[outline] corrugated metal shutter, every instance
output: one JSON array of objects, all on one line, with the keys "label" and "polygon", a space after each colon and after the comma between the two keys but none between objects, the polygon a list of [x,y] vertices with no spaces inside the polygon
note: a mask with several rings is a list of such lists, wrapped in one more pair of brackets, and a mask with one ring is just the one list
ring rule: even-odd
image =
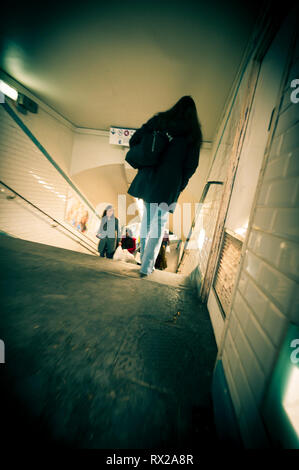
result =
[{"label": "corrugated metal shutter", "polygon": [[213,286],[224,313],[226,315],[231,303],[233,290],[237,271],[239,265],[242,247],[242,242],[226,232],[225,232],[215,277],[214,280]]},{"label": "corrugated metal shutter", "polygon": [[0,150],[0,172],[1,180],[31,202],[46,212],[51,216],[63,221],[68,188],[68,184],[19,126],[15,123],[2,106],[0,108],[0,130],[1,141]]},{"label": "corrugated metal shutter", "polygon": [[[74,193],[67,181],[46,157],[30,138],[1,105],[0,110],[0,180],[6,185],[50,216],[47,218],[27,203],[16,197],[5,187],[1,185],[0,190],[0,231],[31,241],[39,242],[74,250],[87,252],[78,242],[86,244],[96,252],[97,240],[95,236],[95,232],[101,221],[93,214],[89,224],[90,228],[86,235],[75,230],[65,219],[66,205],[68,200]],[[62,226],[54,229],[50,217],[55,218]],[[74,233],[73,241],[69,237],[70,231]],[[85,205],[84,201],[76,194],[80,202]],[[68,233],[62,230],[67,227]]]}]

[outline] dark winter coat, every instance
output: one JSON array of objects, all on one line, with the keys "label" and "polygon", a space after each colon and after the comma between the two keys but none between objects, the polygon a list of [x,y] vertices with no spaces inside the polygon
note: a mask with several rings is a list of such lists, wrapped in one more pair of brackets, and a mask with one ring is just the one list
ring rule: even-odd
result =
[{"label": "dark winter coat", "polygon": [[166,249],[164,245],[162,243],[155,263],[155,268],[161,270],[163,270],[167,268]]},{"label": "dark winter coat", "polygon": [[[161,157],[159,164],[154,167],[150,166],[139,169],[128,191],[130,195],[144,200],[149,203],[165,203],[170,205],[176,202],[180,194],[187,185],[190,178],[195,171],[198,165],[200,146],[190,142],[188,128],[184,121],[178,122],[170,122],[163,128],[157,124],[157,117],[153,117],[132,135],[129,143],[131,147],[139,143],[142,139],[145,133],[150,133],[154,130],[158,130],[168,132],[173,138],[168,145],[166,150]],[[173,212],[174,208],[169,211]]]},{"label": "dark winter coat", "polygon": [[136,238],[132,237],[125,237],[125,236],[121,238],[122,249],[126,249],[131,253],[133,253],[136,249]]}]

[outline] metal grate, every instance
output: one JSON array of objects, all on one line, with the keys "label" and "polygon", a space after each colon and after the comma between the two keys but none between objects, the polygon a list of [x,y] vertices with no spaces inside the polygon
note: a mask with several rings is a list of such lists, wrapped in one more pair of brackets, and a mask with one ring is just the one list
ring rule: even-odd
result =
[{"label": "metal grate", "polygon": [[237,271],[239,265],[242,247],[242,242],[236,238],[225,232],[220,255],[219,257],[217,271],[214,280],[213,286],[224,313],[226,315],[229,309],[231,303],[233,290]]}]

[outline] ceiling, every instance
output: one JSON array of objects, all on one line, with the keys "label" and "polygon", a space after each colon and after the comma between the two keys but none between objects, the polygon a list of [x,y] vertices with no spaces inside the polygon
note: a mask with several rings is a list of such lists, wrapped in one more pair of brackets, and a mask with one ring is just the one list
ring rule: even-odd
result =
[{"label": "ceiling", "polygon": [[17,1],[1,8],[0,67],[8,74],[77,127],[108,130],[110,125],[137,128],[156,112],[167,109],[185,94],[192,95],[196,103],[205,141],[212,141],[222,112],[259,12],[257,2],[190,0],[126,0],[101,3],[100,1],[62,2],[43,2],[41,6],[29,2]]},{"label": "ceiling", "polygon": [[[135,200],[131,195],[126,194],[128,187],[124,173],[124,166],[121,164],[115,164],[111,165],[104,165],[82,171],[72,176],[72,179],[79,188],[84,188],[84,194],[90,202],[95,208],[97,212],[101,215],[108,204],[112,204],[116,211],[116,213],[119,217],[118,210],[118,195],[121,194],[126,195],[126,207],[135,202]],[[133,217],[128,217],[128,222],[129,220]]]}]

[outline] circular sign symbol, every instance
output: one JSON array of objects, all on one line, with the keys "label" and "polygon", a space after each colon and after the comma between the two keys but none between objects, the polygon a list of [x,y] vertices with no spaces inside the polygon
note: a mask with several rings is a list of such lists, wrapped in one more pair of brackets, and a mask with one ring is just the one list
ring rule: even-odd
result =
[{"label": "circular sign symbol", "polygon": [[125,130],[124,133],[125,136],[128,136],[129,135],[129,131],[127,130]]}]

